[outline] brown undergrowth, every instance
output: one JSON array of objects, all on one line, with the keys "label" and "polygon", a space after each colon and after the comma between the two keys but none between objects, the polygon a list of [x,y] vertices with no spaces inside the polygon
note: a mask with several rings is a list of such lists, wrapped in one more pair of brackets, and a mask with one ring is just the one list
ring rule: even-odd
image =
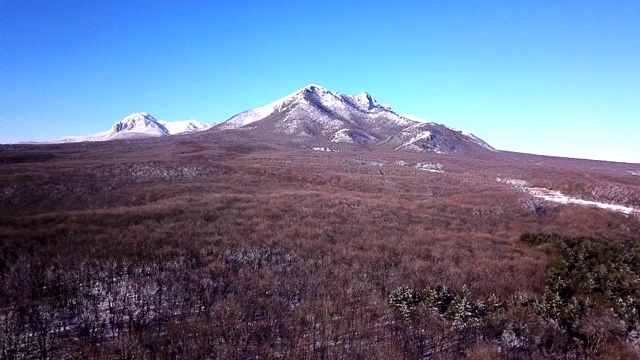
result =
[{"label": "brown undergrowth", "polygon": [[[387,305],[388,294],[404,284],[417,289],[441,283],[456,291],[466,288],[476,299],[497,298],[504,302],[515,294],[534,296],[543,295],[547,271],[556,254],[550,247],[529,247],[517,240],[522,233],[554,233],[566,236],[595,236],[614,241],[639,239],[640,225],[637,218],[598,209],[550,205],[544,215],[527,206],[526,195],[495,181],[498,175],[560,185],[583,179],[579,171],[620,187],[634,186],[623,165],[602,166],[595,170],[579,162],[570,168],[549,158],[526,157],[522,161],[509,156],[479,159],[349,148],[327,153],[245,139],[206,138],[212,134],[172,139],[55,146],[13,146],[0,148],[0,358],[332,358],[509,357],[508,351],[469,336],[432,316],[424,327],[408,327]],[[412,166],[419,162],[442,163],[443,173],[423,171]]]}]

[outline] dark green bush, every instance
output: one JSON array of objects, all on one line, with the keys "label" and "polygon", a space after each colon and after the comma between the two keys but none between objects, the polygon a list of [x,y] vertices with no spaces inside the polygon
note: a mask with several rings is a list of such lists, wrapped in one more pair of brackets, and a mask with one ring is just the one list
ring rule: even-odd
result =
[{"label": "dark green bush", "polygon": [[[507,348],[527,348],[539,346],[541,344],[526,344],[527,341],[538,341],[534,337],[521,335],[544,324],[555,331],[545,331],[550,338],[544,340],[566,354],[569,348],[578,353],[586,353],[597,357],[606,342],[610,344],[634,339],[640,331],[640,246],[632,242],[612,242],[595,238],[565,238],[555,235],[526,233],[519,237],[521,241],[533,246],[552,243],[558,254],[548,271],[544,294],[535,298],[517,294],[502,303],[493,296],[486,301],[473,301],[465,286],[459,295],[444,286],[428,287],[419,293],[404,286],[391,295],[390,304],[399,309],[408,319],[421,305],[456,328],[474,327],[478,329],[479,340],[498,343]],[[524,323],[514,318],[514,314],[520,314],[521,319],[527,319]]]}]

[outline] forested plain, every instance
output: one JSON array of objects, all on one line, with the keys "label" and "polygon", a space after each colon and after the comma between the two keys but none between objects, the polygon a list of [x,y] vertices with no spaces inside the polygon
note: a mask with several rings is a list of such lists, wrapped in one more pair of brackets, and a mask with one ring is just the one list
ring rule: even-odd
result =
[{"label": "forested plain", "polygon": [[548,203],[531,196],[506,178],[588,199],[640,208],[640,165],[567,159],[501,152],[474,157],[394,151],[373,146],[334,146],[330,152],[232,131],[225,134],[206,133],[168,138],[57,145],[0,145],[0,359],[77,359],[496,359],[615,359],[638,358],[640,351],[640,223],[638,214],[624,214],[591,207]]}]

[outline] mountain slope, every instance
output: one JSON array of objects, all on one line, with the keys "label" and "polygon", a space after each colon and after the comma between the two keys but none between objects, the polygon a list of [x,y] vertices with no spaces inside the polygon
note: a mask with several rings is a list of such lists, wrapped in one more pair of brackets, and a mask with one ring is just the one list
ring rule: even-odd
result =
[{"label": "mountain slope", "polygon": [[420,152],[425,152],[449,154],[467,154],[475,152],[481,149],[486,150],[495,151],[495,149],[482,140],[471,134],[452,129],[442,124],[421,122],[415,124],[404,129],[400,132],[382,141],[381,144],[393,146],[394,150],[410,150]]},{"label": "mountain slope", "polygon": [[146,113],[135,113],[126,117],[122,120],[114,124],[110,130],[96,134],[84,136],[71,136],[49,141],[46,143],[63,143],[93,141],[106,141],[120,139],[131,139],[149,137],[157,137],[168,136],[182,133],[200,131],[208,129],[211,126],[199,122],[195,120],[190,120],[170,122],[155,119],[154,117]]}]

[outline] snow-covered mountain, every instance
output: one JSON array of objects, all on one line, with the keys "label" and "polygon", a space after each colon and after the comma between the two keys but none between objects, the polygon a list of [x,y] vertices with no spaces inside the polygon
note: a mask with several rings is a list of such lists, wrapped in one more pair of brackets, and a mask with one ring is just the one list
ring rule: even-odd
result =
[{"label": "snow-covered mountain", "polygon": [[356,96],[339,94],[328,90],[318,85],[312,84],[270,104],[243,112],[214,127],[218,130],[242,128],[260,121],[278,116],[277,129],[292,135],[299,135],[303,137],[315,136],[314,130],[320,130],[324,133],[329,132],[334,133],[342,128],[363,126],[367,128],[374,126],[408,126],[408,121],[391,111],[389,106],[381,105],[365,91]]},{"label": "snow-covered mountain", "polygon": [[312,146],[327,146],[331,144],[354,144],[385,147],[400,150],[451,154],[456,153],[466,154],[482,151],[494,151],[492,147],[482,140],[472,134],[459,131],[440,124],[429,122],[408,114],[402,115],[395,113],[390,106],[381,104],[369,94],[365,92],[355,95],[345,95],[330,91],[318,85],[312,84],[269,104],[243,112],[223,122],[212,126],[193,120],[169,122],[156,119],[147,113],[135,113],[114,124],[110,130],[97,134],[85,136],[72,136],[50,141],[47,143],[58,143],[140,138],[147,137],[160,137],[206,130],[211,128],[217,132],[233,130],[249,131],[264,135],[273,136]]},{"label": "snow-covered mountain", "polygon": [[270,104],[243,112],[213,127],[214,131],[222,131],[232,129],[261,132],[276,135],[283,135],[292,140],[309,144],[332,143],[370,144],[424,152],[447,153],[467,153],[478,150],[493,150],[493,148],[477,137],[450,128],[442,124],[430,123],[410,115],[398,115],[387,105],[382,105],[366,92],[356,95],[344,95],[330,91],[318,85],[312,84]]},{"label": "snow-covered mountain", "polygon": [[395,133],[405,127],[410,125],[414,122],[404,118],[393,112],[389,106],[379,104],[372,96],[365,92],[358,95],[344,95],[329,91],[321,86],[312,84],[270,104],[241,113],[222,123],[214,126],[214,130],[239,129],[248,130],[255,129],[273,133],[285,134],[291,139],[298,141],[371,144],[376,143]]},{"label": "snow-covered mountain", "polygon": [[126,117],[122,120],[114,124],[110,130],[96,134],[84,136],[70,136],[46,142],[49,143],[63,143],[74,142],[97,141],[105,141],[119,139],[130,139],[148,137],[158,137],[205,130],[211,127],[195,120],[190,120],[170,122],[156,119],[152,116],[146,113],[135,113]]},{"label": "snow-covered mountain", "polygon": [[285,134],[291,139],[301,141],[324,141],[351,143],[376,143],[398,130],[411,124],[411,121],[404,118],[393,112],[389,106],[380,104],[370,95],[365,92],[358,95],[342,95],[328,90],[318,85],[310,85],[270,104],[241,113],[214,127],[215,130],[236,129],[259,129],[266,132]]}]

